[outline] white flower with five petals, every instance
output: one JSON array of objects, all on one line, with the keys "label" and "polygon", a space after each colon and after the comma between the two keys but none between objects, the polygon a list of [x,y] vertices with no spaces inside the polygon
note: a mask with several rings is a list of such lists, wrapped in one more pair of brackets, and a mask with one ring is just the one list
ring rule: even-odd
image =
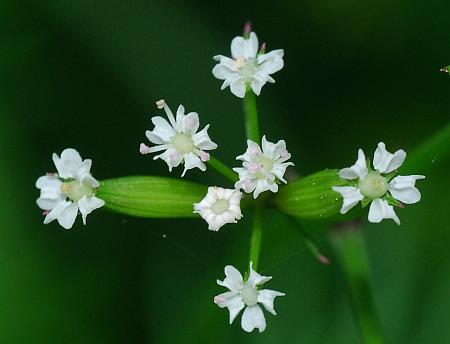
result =
[{"label": "white flower with five petals", "polygon": [[234,184],[237,189],[242,189],[247,193],[253,192],[253,196],[256,200],[260,193],[270,190],[275,193],[278,191],[278,181],[285,183],[284,175],[288,166],[293,166],[293,162],[287,162],[291,156],[286,149],[286,144],[284,140],[280,140],[276,144],[268,141],[264,135],[262,141],[262,150],[257,143],[247,139],[247,151],[235,159],[243,161],[243,168],[233,168],[233,170],[239,174],[239,181]]},{"label": "white flower with five petals", "polygon": [[94,210],[103,206],[105,202],[95,196],[96,190],[100,185],[98,181],[91,176],[90,170],[92,162],[89,158],[83,161],[78,152],[74,149],[64,149],[60,158],[55,152],[52,157],[58,172],[41,176],[37,181],[35,186],[41,190],[40,196],[37,200],[38,206],[45,211],[46,216],[44,220],[45,224],[49,223],[56,219],[61,226],[66,229],[70,229],[74,223],[79,211],[82,216],[83,224],[86,224],[86,217]]},{"label": "white flower with five petals", "polygon": [[165,161],[171,172],[173,167],[178,167],[183,161],[184,165],[183,177],[187,170],[195,168],[205,171],[207,166],[203,163],[210,159],[209,154],[204,151],[212,150],[217,148],[217,144],[212,142],[207,132],[210,125],[206,125],[201,131],[197,132],[199,125],[199,120],[197,112],[191,112],[185,115],[185,110],[183,105],[179,106],[175,117],[163,99],[156,102],[158,109],[164,108],[169,121],[159,116],[153,117],[151,120],[155,127],[152,131],[147,130],[146,133],[148,140],[157,146],[149,147],[141,142],[140,149],[141,154],[145,154],[163,151],[163,153],[156,156],[152,159],[161,159]]},{"label": "white flower with five petals", "polygon": [[207,194],[200,202],[194,204],[194,213],[198,213],[208,224],[210,230],[217,231],[224,225],[230,223],[235,223],[242,218],[242,215],[240,207],[240,202],[242,194],[239,190],[231,189],[226,189],[218,187],[209,187]]},{"label": "white flower with five petals", "polygon": [[259,54],[258,38],[254,32],[250,32],[248,37],[236,36],[231,43],[231,52],[232,58],[220,55],[214,56],[214,59],[219,62],[212,70],[213,76],[220,80],[224,80],[221,89],[222,90],[229,86],[232,93],[238,97],[243,98],[249,86],[257,96],[261,93],[261,88],[268,82],[273,83],[276,81],[270,75],[282,69],[284,65],[283,59],[284,51],[281,49],[275,50],[268,53],[261,53],[266,49],[264,44],[262,50]]},{"label": "white flower with five petals", "polygon": [[422,196],[419,191],[415,186],[415,181],[426,177],[422,175],[397,176],[392,178],[396,171],[403,163],[406,157],[406,152],[402,150],[398,150],[393,154],[387,151],[383,142],[380,142],[374,154],[373,163],[374,171],[367,165],[366,158],[361,148],[358,152],[358,158],[356,162],[353,166],[340,170],[339,177],[352,181],[353,186],[336,186],[332,189],[341,194],[343,198],[343,204],[340,211],[343,215],[361,201],[366,204],[371,202],[368,217],[369,222],[378,223],[385,219],[392,219],[399,225],[400,221],[394,210],[393,205],[410,204],[418,202]]},{"label": "white flower with five petals", "polygon": [[247,281],[244,281],[242,275],[237,269],[230,265],[225,267],[225,274],[226,278],[223,281],[217,280],[217,284],[225,287],[230,290],[214,297],[214,302],[221,308],[228,308],[230,316],[230,325],[245,306],[241,321],[242,328],[247,332],[251,332],[256,328],[261,332],[265,331],[266,325],[265,317],[259,304],[262,304],[265,309],[274,315],[276,315],[274,308],[274,299],[278,296],[284,296],[284,293],[267,289],[260,290],[261,286],[273,277],[263,276],[253,270],[251,262],[250,265],[250,274]]}]

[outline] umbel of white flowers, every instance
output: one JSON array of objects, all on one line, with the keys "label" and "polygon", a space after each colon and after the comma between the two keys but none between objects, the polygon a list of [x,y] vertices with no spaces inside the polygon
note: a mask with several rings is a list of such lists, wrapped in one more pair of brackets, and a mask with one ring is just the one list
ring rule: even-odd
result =
[{"label": "umbel of white flowers", "polygon": [[378,223],[385,219],[392,219],[399,225],[400,221],[392,206],[402,206],[402,204],[412,204],[418,202],[422,196],[419,191],[415,186],[415,181],[426,177],[422,175],[397,176],[393,178],[395,172],[403,163],[406,157],[406,152],[403,150],[398,150],[393,154],[387,151],[383,142],[380,142],[374,154],[373,163],[374,170],[368,165],[363,151],[359,148],[357,161],[353,166],[340,170],[339,175],[341,178],[349,180],[352,186],[334,186],[333,190],[340,193],[343,198],[343,203],[340,213],[345,214],[360,201],[365,205],[371,203],[368,216],[368,220],[374,223]]},{"label": "umbel of white flowers", "polygon": [[270,191],[276,193],[278,190],[278,181],[285,183],[284,175],[288,166],[293,166],[293,162],[286,162],[290,159],[291,155],[286,148],[286,144],[284,140],[280,140],[276,144],[268,141],[264,135],[262,141],[262,148],[256,143],[250,140],[247,141],[247,151],[235,159],[243,161],[243,167],[232,169],[239,174],[239,181],[235,183],[235,187],[244,190],[247,194],[252,192],[255,199],[264,191]]},{"label": "umbel of white flowers", "polygon": [[235,267],[228,265],[225,268],[225,278],[223,281],[217,280],[217,284],[225,287],[230,290],[214,297],[214,302],[221,308],[228,308],[230,317],[230,325],[244,307],[245,309],[241,321],[242,328],[247,332],[251,332],[256,328],[261,332],[265,331],[266,325],[264,314],[259,304],[260,304],[269,312],[276,316],[274,308],[274,299],[278,296],[284,296],[284,293],[267,289],[259,289],[263,284],[272,279],[270,276],[263,276],[253,270],[252,263],[250,261],[250,274],[248,280],[244,281],[242,275]]},{"label": "umbel of white flowers", "polygon": [[37,200],[37,205],[44,210],[45,219],[44,220],[44,225],[56,219],[61,226],[66,229],[70,229],[74,223],[79,211],[82,216],[83,224],[86,224],[86,217],[94,210],[103,206],[105,202],[95,196],[96,190],[99,186],[99,182],[91,175],[90,170],[92,163],[90,159],[83,160],[75,149],[68,148],[63,151],[60,158],[55,152],[53,155],[53,160],[58,173],[50,173],[39,178],[36,183],[36,187],[41,190],[40,196]]},{"label": "umbel of white flowers", "polygon": [[209,138],[208,131],[209,125],[206,125],[201,131],[197,132],[199,125],[199,120],[197,112],[191,112],[185,115],[185,110],[183,104],[178,107],[175,118],[172,112],[163,99],[156,102],[158,109],[164,109],[170,122],[159,116],[152,117],[151,121],[155,125],[152,131],[147,130],[146,135],[149,141],[156,145],[152,147],[148,147],[142,142],[140,146],[140,153],[145,154],[163,151],[163,153],[156,155],[153,159],[161,159],[165,161],[170,171],[184,162],[183,178],[187,170],[195,168],[205,171],[207,166],[203,163],[210,159],[209,154],[205,151],[216,149],[218,145]]},{"label": "umbel of white flowers", "polygon": [[270,75],[282,69],[284,65],[283,59],[284,51],[280,49],[265,53],[265,43],[259,51],[259,45],[257,36],[254,32],[250,32],[250,28],[247,26],[244,36],[238,36],[233,39],[231,43],[231,52],[232,58],[221,55],[214,56],[214,59],[219,62],[212,70],[213,76],[220,80],[224,80],[220,90],[230,87],[231,92],[237,97],[244,98],[248,86],[250,87],[256,95],[260,94],[262,88],[267,82],[274,83],[275,81]]},{"label": "umbel of white flowers", "polygon": [[194,213],[198,213],[208,224],[210,230],[217,231],[224,225],[228,223],[235,223],[242,218],[242,215],[240,207],[240,202],[242,194],[239,190],[231,189],[226,189],[219,187],[209,187],[207,194],[200,202],[194,204]]}]

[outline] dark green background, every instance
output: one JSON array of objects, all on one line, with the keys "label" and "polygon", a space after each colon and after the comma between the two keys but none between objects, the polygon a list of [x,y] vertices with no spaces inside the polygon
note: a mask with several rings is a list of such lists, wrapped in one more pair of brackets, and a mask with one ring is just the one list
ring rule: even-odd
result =
[{"label": "dark green background", "polygon": [[[278,316],[266,315],[268,326],[264,334],[246,334],[238,323],[228,326],[228,313],[213,304],[212,297],[225,290],[215,284],[216,278],[223,278],[223,265],[230,264],[244,270],[248,252],[250,213],[237,225],[224,227],[218,234],[208,231],[205,223],[197,220],[149,220],[124,217],[96,210],[84,228],[79,218],[73,229],[66,231],[55,223],[45,226],[35,200],[39,194],[34,184],[37,177],[54,169],[50,155],[72,146],[94,162],[92,172],[99,179],[140,174],[169,175],[165,164],[137,153],[146,129],[151,129],[150,117],[156,113],[154,101],[163,97],[173,108],[182,102],[189,111],[199,111],[202,124],[211,123],[210,135],[220,146],[215,155],[228,164],[237,166],[234,157],[246,149],[240,100],[228,91],[219,92],[221,82],[212,78],[213,54],[228,55],[231,38],[241,33],[242,24],[250,18],[259,37],[270,49],[285,48],[285,68],[274,75],[277,84],[265,86],[258,100],[262,131],[271,140],[285,139],[299,173],[307,174],[326,167],[344,167],[353,163],[359,146],[370,156],[381,139],[391,151],[402,147],[408,152],[448,122],[450,110],[450,78],[439,72],[439,68],[450,63],[450,6],[448,0],[382,0],[217,2],[187,1],[0,0],[0,147],[1,151],[0,244],[0,343],[358,343],[359,338],[347,300],[347,291],[324,231],[312,232],[333,263],[323,267],[311,255],[296,231],[274,213],[268,213],[264,235],[260,271],[275,278],[266,287],[287,293],[276,301]],[[390,343],[449,343],[450,281],[450,222],[448,202],[450,164],[431,160],[426,180],[418,182],[423,196],[421,203],[397,211],[403,225],[398,227],[391,221],[367,225],[365,234],[371,263],[376,303]],[[210,171],[189,171],[185,179],[231,187],[225,179]],[[180,168],[171,175],[180,176]]]}]

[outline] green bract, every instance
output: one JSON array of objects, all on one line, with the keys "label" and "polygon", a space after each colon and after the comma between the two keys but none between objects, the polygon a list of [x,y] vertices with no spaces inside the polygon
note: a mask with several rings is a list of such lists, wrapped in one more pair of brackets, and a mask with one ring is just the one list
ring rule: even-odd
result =
[{"label": "green bract", "polygon": [[324,219],[339,214],[342,204],[342,198],[340,194],[332,190],[332,186],[342,186],[347,184],[346,180],[341,179],[338,175],[339,170],[335,169],[326,169],[301,179],[295,182],[291,182],[287,185],[281,188],[279,192],[275,197],[275,203],[281,211],[288,214],[299,218],[310,219]]},{"label": "green bract", "polygon": [[199,202],[205,195],[208,187],[187,181],[163,177],[149,176],[135,176],[133,177],[126,177],[102,181],[96,196],[106,201],[105,207],[116,212],[133,216],[152,218],[171,218],[194,217],[199,215],[193,214],[193,204]]}]

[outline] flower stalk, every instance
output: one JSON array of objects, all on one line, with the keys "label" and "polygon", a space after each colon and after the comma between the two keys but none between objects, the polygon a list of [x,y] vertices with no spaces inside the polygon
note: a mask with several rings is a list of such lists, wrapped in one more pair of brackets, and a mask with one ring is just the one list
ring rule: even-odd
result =
[{"label": "flower stalk", "polygon": [[339,260],[341,268],[348,282],[354,314],[359,327],[363,343],[370,344],[381,344],[386,343],[385,335],[382,329],[381,323],[377,315],[374,299],[372,293],[369,264],[363,238],[361,224],[353,222],[344,222],[331,233],[331,241]]},{"label": "flower stalk", "polygon": [[259,126],[258,113],[256,103],[256,96],[252,90],[248,90],[245,95],[243,106],[245,117],[245,126],[247,139],[251,140],[258,143],[261,141],[260,131],[259,130]]},{"label": "flower stalk", "polygon": [[208,160],[208,165],[212,167],[214,169],[232,182],[234,183],[239,180],[237,173],[233,171],[233,170],[223,163],[217,159],[211,156],[209,162]]},{"label": "flower stalk", "polygon": [[249,261],[254,263],[253,264],[254,269],[258,269],[259,258],[260,254],[262,237],[262,226],[263,208],[262,203],[258,202],[255,207],[252,228],[252,233],[250,243],[250,248]]}]

